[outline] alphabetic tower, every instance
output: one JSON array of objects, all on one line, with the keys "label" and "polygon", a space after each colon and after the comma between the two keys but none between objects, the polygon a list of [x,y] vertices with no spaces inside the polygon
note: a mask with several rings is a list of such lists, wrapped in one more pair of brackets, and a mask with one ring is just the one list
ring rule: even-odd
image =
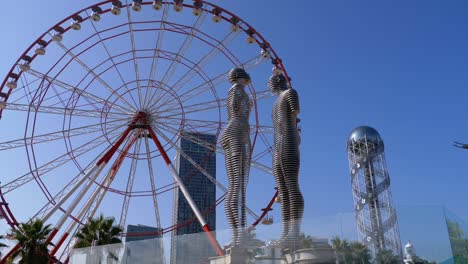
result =
[{"label": "alphabetic tower", "polygon": [[347,148],[351,174],[351,182],[355,208],[357,228],[360,241],[368,246],[371,251],[375,254],[383,249],[391,250],[396,255],[401,257],[401,244],[396,211],[393,207],[390,186],[390,179],[386,164],[384,153],[384,143],[379,134],[375,129],[367,126],[362,126],[354,129],[348,139]]}]

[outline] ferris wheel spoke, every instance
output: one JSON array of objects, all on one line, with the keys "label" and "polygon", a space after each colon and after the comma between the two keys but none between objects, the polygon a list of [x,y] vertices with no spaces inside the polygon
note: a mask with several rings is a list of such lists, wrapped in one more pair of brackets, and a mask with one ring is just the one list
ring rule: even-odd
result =
[{"label": "ferris wheel spoke", "polygon": [[258,160],[266,156],[266,155],[271,154],[271,149],[266,149],[260,152],[255,154],[252,158],[252,160]]},{"label": "ferris wheel spoke", "polygon": [[[216,145],[201,139],[195,137],[190,135],[184,135],[186,139],[191,141],[191,142],[215,151],[220,154],[224,155],[224,151],[221,146]],[[257,161],[252,160],[251,163],[251,167],[255,168],[272,175],[272,168],[266,165],[262,164]],[[178,133],[178,131],[172,127],[163,125],[166,128],[172,133]],[[192,129],[193,130],[188,130],[185,132],[192,132],[197,133],[197,131]]]},{"label": "ferris wheel spoke", "polygon": [[[220,84],[228,82],[228,80],[226,77],[231,69],[227,70],[229,71],[224,72],[193,88],[179,95],[183,103],[187,99],[191,98],[194,96],[191,92],[196,92],[195,96],[202,93],[212,88],[216,87]],[[246,69],[244,70],[250,69],[261,64],[266,61],[261,55],[258,55],[241,63],[237,66]],[[178,85],[176,92],[178,93],[191,78]],[[212,52],[215,50],[219,49],[213,49]],[[205,88],[201,90],[201,88]],[[211,54],[206,54],[209,55]]]},{"label": "ferris wheel spoke", "polygon": [[265,134],[267,133],[272,134],[274,133],[274,128],[273,126],[265,125],[253,125],[251,129],[258,129],[259,132],[262,132],[262,135],[265,140],[268,140],[265,138],[267,138]]},{"label": "ferris wheel spoke", "polygon": [[[163,12],[159,30],[157,36],[156,46],[154,50],[152,62],[150,72],[149,79],[147,85],[149,88],[151,84],[151,81],[155,79],[155,76],[157,72],[158,66],[158,59],[160,55],[160,51],[162,46],[164,33],[165,33],[165,22],[167,19],[169,9],[169,5],[163,5]],[[149,90],[151,89],[147,89],[145,95],[144,107],[145,105],[146,107],[150,101],[151,103],[151,98],[148,102],[149,96]]]},{"label": "ferris wheel spoke", "polygon": [[[124,201],[122,207],[120,219],[119,224],[123,229],[127,221],[126,220],[129,206],[135,178],[138,162],[138,158],[133,158],[131,162],[130,171],[128,176],[126,189],[124,197]],[[140,152],[141,144],[141,140],[137,140],[136,144],[135,142],[134,153],[135,155],[139,153]],[[137,136],[140,135],[141,131],[138,131]]]},{"label": "ferris wheel spoke", "polygon": [[270,154],[273,148],[273,147],[269,141],[268,140],[265,134],[268,133],[268,132],[272,134],[274,132],[274,128],[270,127],[257,127],[258,129],[258,133],[260,136],[261,141],[262,141],[264,145]]},{"label": "ferris wheel spoke", "polygon": [[[96,110],[103,108],[95,105],[107,105],[111,104],[107,100],[88,92],[78,88],[78,87],[74,86],[56,78],[51,77],[31,68],[27,73],[47,81],[48,82],[62,88],[66,91],[73,93],[71,94],[76,94],[82,97],[87,101],[88,101],[90,105],[93,105]],[[123,113],[128,113],[129,109],[118,105],[114,105],[114,108],[118,110]],[[44,101],[48,100],[46,98]]]},{"label": "ferris wheel spoke", "polygon": [[261,141],[266,148],[271,150],[272,148],[271,144],[268,139],[266,135],[268,132],[268,134],[272,134],[274,133],[274,129],[272,126],[268,126],[254,125],[255,126],[251,126],[251,133],[254,133],[258,135]]},{"label": "ferris wheel spoke", "polygon": [[[169,84],[170,81],[180,63],[181,60],[184,56],[186,52],[189,48],[194,38],[197,34],[206,17],[206,12],[203,12],[197,19],[194,24],[190,29],[190,32],[187,33],[184,41],[178,51],[176,56],[174,60],[172,60],[161,81],[162,84]],[[149,101],[149,103],[156,99],[152,96]],[[160,88],[161,84],[156,87]],[[155,89],[156,92],[160,89]],[[145,104],[145,108],[151,108],[147,107]]]},{"label": "ferris wheel spoke", "polygon": [[63,263],[69,263],[70,255],[74,245],[77,242],[75,241],[77,240],[73,239],[78,231],[80,230],[78,228],[74,231],[73,236],[72,235],[65,246],[64,250],[61,253],[59,258],[57,259]]},{"label": "ferris wheel spoke", "polygon": [[[194,98],[196,98],[204,93],[209,91],[215,88],[219,85],[228,82],[227,76],[230,70],[224,72],[205,82],[179,94],[179,100],[183,103]],[[248,69],[256,66],[266,61],[261,55],[255,57],[246,61],[238,66],[243,68]],[[169,101],[162,102],[155,100],[153,104],[150,108],[154,108],[156,104],[163,105]]]},{"label": "ferris wheel spoke", "polygon": [[[67,108],[44,106],[39,106],[30,104],[30,105],[23,104],[7,103],[5,108],[6,110],[34,112],[39,113],[58,115],[62,115],[71,116],[69,115],[97,118],[102,118],[103,113],[94,111],[96,110],[86,109]],[[113,112],[107,112],[106,114],[108,118],[118,119],[122,118],[123,113]]]},{"label": "ferris wheel spoke", "polygon": [[[62,96],[63,96],[68,92],[64,91],[60,92],[57,90],[55,85],[52,85],[50,86],[56,95],[49,97],[45,100],[42,100],[41,105],[46,105],[50,107],[58,107],[67,108],[65,101]],[[53,102],[52,99],[55,99]],[[48,102],[47,103],[47,104],[44,103]]]},{"label": "ferris wheel spoke", "polygon": [[[220,41],[217,41],[216,45],[196,63],[173,85],[172,84],[172,89],[177,93],[186,84],[198,73],[202,73],[202,69],[211,61],[223,50],[228,51],[227,46],[239,35],[241,31],[239,30],[235,32],[231,32]],[[163,104],[167,103],[167,100],[163,103]],[[210,84],[209,80],[207,83]],[[155,101],[159,101],[158,99]]]},{"label": "ferris wheel spoke", "polygon": [[255,98],[255,101],[259,101],[264,99],[271,98],[273,96],[270,90],[264,90],[253,93],[248,93],[250,97]]},{"label": "ferris wheel spoke", "polygon": [[130,104],[128,101],[121,96],[117,94],[115,90],[97,74],[90,68],[79,58],[70,50],[66,47],[60,42],[57,42],[57,45],[62,48],[67,55],[68,55],[83,68],[86,72],[90,74],[96,79],[112,94],[116,94],[121,101],[128,107],[133,110],[136,111],[137,107],[136,108],[137,105],[135,101],[134,103],[135,105]]},{"label": "ferris wheel spoke", "polygon": [[[129,91],[128,85],[126,83],[121,72],[117,66],[116,62],[115,61],[115,57],[119,57],[117,56],[112,56],[104,40],[101,35],[101,32],[97,30],[97,28],[94,22],[91,19],[89,20],[99,40],[103,47],[106,52],[108,58],[112,64],[112,68],[116,71],[118,75],[120,80],[121,80],[127,91]],[[133,102],[135,102],[135,98],[134,100],[132,93],[129,94]],[[89,14],[87,10],[86,12],[89,17]],[[99,63],[98,67],[102,65],[100,64]]]},{"label": "ferris wheel spoke", "polygon": [[[24,100],[25,97],[27,99],[25,100],[29,103],[28,104],[32,102],[33,93],[30,88],[30,84],[31,85],[40,80],[40,78],[33,78],[35,79],[31,81],[30,82],[26,76],[26,74],[21,74],[20,79],[21,87],[20,85],[19,89],[15,89],[10,95],[10,97],[14,95],[15,97],[17,92],[22,91],[24,92],[24,95],[20,96],[17,98],[15,98],[15,101],[20,100]],[[17,68],[18,71],[20,71],[19,66]]]},{"label": "ferris wheel spoke", "polygon": [[64,94],[64,92],[60,93],[57,90],[55,85],[51,85],[52,91],[54,92],[55,96],[58,100],[59,101],[55,104],[53,105],[49,105],[52,106],[61,105],[61,107],[65,108],[67,107],[65,101],[66,100],[62,97]]},{"label": "ferris wheel spoke", "polygon": [[[226,193],[228,189],[219,182],[203,168],[200,164],[195,161],[187,154],[175,143],[171,140],[163,133],[158,129],[156,127],[156,133],[157,133],[176,150],[179,155],[180,155],[185,159],[200,172],[219,188]],[[181,137],[185,138],[184,137],[184,133],[180,133]]]},{"label": "ferris wheel spoke", "polygon": [[64,246],[61,254],[59,260],[63,258],[64,253],[70,254],[70,248],[73,248],[77,242],[77,239],[75,239],[75,235],[79,232],[82,226],[82,224],[86,223],[86,221],[88,218],[87,214],[85,214],[80,218],[76,218],[70,223],[66,233],[64,233],[68,235],[64,241],[60,241],[58,242],[63,242],[54,246],[55,247],[57,247],[57,252],[49,252],[55,254],[49,254],[54,258],[56,253],[57,255],[58,250]]},{"label": "ferris wheel spoke", "polygon": [[[211,143],[198,138],[192,136],[188,134],[183,137],[189,140],[193,143],[203,146],[209,149],[214,149],[218,153],[224,155],[224,151],[221,147]],[[268,166],[258,161],[260,159],[258,158],[251,160],[251,167],[252,167],[272,175],[272,170],[271,166]],[[161,128],[162,128],[170,133],[177,134],[179,133],[178,129],[172,127],[161,122]],[[272,131],[273,128],[269,126],[259,126],[253,125],[255,126],[251,126],[251,132],[258,128],[260,130],[267,130]],[[187,124],[186,131],[195,133],[199,133],[199,130]],[[271,146],[267,145],[270,152],[271,150]],[[264,156],[259,156],[262,157]]]},{"label": "ferris wheel spoke", "polygon": [[[86,172],[89,172],[95,165],[98,160],[99,159],[104,156],[104,154],[112,147],[109,146],[106,148],[90,162],[88,164],[85,168],[81,170],[76,177],[75,177],[68,183],[54,196],[53,201],[61,201],[58,203],[62,203],[68,199],[72,192],[71,190],[76,186],[83,177],[86,177]],[[49,218],[52,214],[54,213],[50,211],[56,206],[56,202],[52,203],[48,202],[32,219],[39,218],[45,220]],[[60,210],[64,211],[61,207]]]},{"label": "ferris wheel spoke", "polygon": [[106,181],[105,186],[98,191],[98,198],[92,200],[96,200],[95,201],[93,205],[91,205],[90,213],[90,217],[94,216],[107,192],[115,177],[120,169],[122,164],[128,153],[131,147],[134,145],[138,138],[138,134],[134,134],[132,138],[128,138],[127,141],[126,145],[123,150],[119,155],[119,157],[115,160],[113,165],[109,170],[107,174],[105,179]]},{"label": "ferris wheel spoke", "polygon": [[[190,105],[184,105],[184,112],[186,115],[188,114],[206,111],[213,109],[217,109],[221,107],[225,107],[227,104],[227,99],[218,99],[210,101],[197,103]],[[157,112],[159,114],[163,113],[166,115],[161,115],[161,118],[169,118],[174,117],[180,115],[179,111],[178,111],[177,107],[172,108],[164,108]],[[255,94],[256,100],[259,101],[259,100],[271,97],[271,92],[266,90],[267,91],[262,91]],[[251,93],[250,96],[254,96]],[[174,109],[176,111],[170,111]]]},{"label": "ferris wheel spoke", "polygon": [[[217,109],[221,107],[226,105],[227,100],[225,99],[218,99],[220,100],[216,100],[199,103],[184,106],[184,113],[185,115],[193,113],[201,112],[206,111],[213,109]],[[168,108],[159,109],[155,113],[159,114],[161,119],[172,118],[176,117],[180,115],[180,111],[178,108],[174,107],[175,108],[169,108],[172,106],[168,106]]]},{"label": "ferris wheel spoke", "polygon": [[[120,167],[122,161],[125,156],[128,152],[128,148],[126,148],[119,156],[110,170],[101,180],[101,182],[96,185],[95,189],[92,193],[87,199],[84,204],[79,211],[76,216],[70,224],[66,231],[55,247],[51,252],[52,257],[60,247],[69,234],[72,234],[79,221],[85,222],[87,218],[88,220],[93,217],[96,210],[99,206],[106,192],[106,191],[113,179],[118,170],[116,166]],[[132,145],[138,137],[136,134],[133,141],[128,137],[126,138],[128,147]],[[87,184],[89,187],[84,187],[89,190],[91,182]],[[102,193],[102,196],[97,199],[96,200],[97,196]],[[71,212],[74,208],[68,210]],[[98,177],[94,177],[95,180]]]},{"label": "ferris wheel spoke", "polygon": [[[173,125],[178,126],[182,122],[187,125],[194,129],[201,128],[222,129],[229,123],[221,120],[218,121],[208,120],[195,119],[183,117],[165,117],[161,118],[162,122],[167,125]],[[251,125],[250,128],[251,134],[258,133],[262,133],[261,136],[264,141],[266,147],[271,145],[267,140],[266,134],[274,132],[274,127],[267,125]]]},{"label": "ferris wheel spoke", "polygon": [[[112,145],[103,157],[95,164],[91,170],[87,172],[86,176],[82,178],[76,186],[67,195],[64,199],[68,199],[72,193],[73,193],[78,189],[77,187],[84,184],[79,193],[75,195],[73,199],[69,205],[66,211],[60,218],[55,226],[54,230],[49,239],[53,238],[57,232],[63,225],[70,216],[75,209],[99,176],[107,164],[122,144],[127,138],[128,141],[128,135],[133,131],[132,126],[128,126],[125,130]],[[63,204],[64,200],[62,200],[54,206],[52,213],[60,206]],[[132,121],[131,125],[135,125],[139,121],[140,116],[138,116]],[[60,242],[63,242],[64,238],[69,234],[65,233]],[[103,177],[103,181],[105,181],[107,177]]]},{"label": "ferris wheel spoke", "polygon": [[[20,147],[24,147],[26,145],[38,144],[50,142],[63,139],[65,134],[68,137],[73,137],[90,134],[97,132],[101,130],[101,122],[96,124],[83,126],[49,133],[34,136],[30,137],[17,139],[4,142],[0,142],[0,151],[12,149]],[[111,124],[127,120],[129,119],[125,119],[115,120],[109,121],[108,124]]]},{"label": "ferris wheel spoke", "polygon": [[[73,153],[69,152],[62,155],[38,167],[32,171],[25,174],[7,183],[1,187],[4,194],[6,194],[34,180],[36,176],[38,177],[42,177],[51,171],[73,160],[71,157],[72,156],[76,158],[84,154],[94,150],[98,147],[107,142],[107,141],[103,136],[99,136],[85,143],[73,150]],[[112,137],[119,134],[117,129],[126,126],[126,124],[116,128],[108,134],[111,138]]]},{"label": "ferris wheel spoke", "polygon": [[144,107],[142,99],[142,94],[140,80],[140,76],[139,67],[136,54],[136,47],[135,38],[134,34],[130,8],[131,5],[129,5],[127,0],[126,0],[127,4],[126,7],[127,11],[128,25],[129,27],[130,37],[132,52],[134,66],[135,76],[135,80],[137,84],[138,98],[139,105],[140,107]]},{"label": "ferris wheel spoke", "polygon": [[[192,105],[184,106],[184,111],[185,115],[193,113],[201,112],[213,109],[217,109],[223,106],[227,103],[227,100],[223,99],[221,100],[216,100],[200,103],[194,104]],[[171,109],[165,109],[164,113],[167,113],[168,115],[161,116],[161,118],[167,118],[177,116],[181,114],[177,112],[178,113],[171,114]]]},{"label": "ferris wheel spoke", "polygon": [[[226,194],[228,190],[227,188],[214,177],[207,172],[199,163],[195,161],[179,147],[179,146],[158,130],[157,133],[160,135],[176,149],[177,153],[185,159],[201,173]],[[193,142],[194,141],[190,140],[197,137],[187,135],[187,133],[180,133],[180,137],[184,138]],[[253,218],[258,219],[258,217],[251,209],[247,207],[246,209],[247,211]],[[207,142],[210,146],[214,144],[210,144]]]},{"label": "ferris wheel spoke", "polygon": [[152,196],[154,213],[155,213],[156,225],[157,228],[161,228],[161,221],[159,212],[159,208],[158,199],[156,193],[155,180],[153,168],[149,143],[148,137],[144,137],[145,148],[147,157],[148,168],[151,187]]},{"label": "ferris wheel spoke", "polygon": [[[185,103],[187,101],[200,96],[206,92],[215,89],[219,85],[228,82],[227,76],[230,70],[224,72],[205,82],[179,94],[179,99],[181,103]],[[259,55],[246,61],[239,66],[247,69],[254,67],[266,61],[261,55]],[[165,101],[153,100],[153,104],[148,108],[152,109],[157,108],[156,105],[165,105],[170,103],[170,99],[166,99]],[[179,91],[181,87],[180,86]]]},{"label": "ferris wheel spoke", "polygon": [[186,124],[195,129],[207,129],[207,131],[212,131],[216,133],[219,130],[225,125],[225,123],[221,121],[216,121],[200,120],[196,119],[180,118],[165,118],[161,121],[165,123],[164,124],[173,126],[178,127],[181,123]]},{"label": "ferris wheel spoke", "polygon": [[[53,88],[54,94],[42,100],[42,102],[51,101],[53,100],[55,102],[50,104],[50,106],[54,106],[59,104],[63,102],[63,98],[60,98],[68,92],[64,91],[60,92],[52,85],[50,86]],[[33,103],[33,92],[30,91],[30,92],[26,94],[23,96],[16,98],[15,99],[10,101],[10,103],[17,103],[23,101],[24,101],[25,97],[29,105],[32,101]],[[22,74],[22,77],[25,77],[26,75],[27,74]],[[58,103],[57,101],[58,99]]]},{"label": "ferris wheel spoke", "polygon": [[235,32],[231,32],[225,37],[224,37],[222,41],[217,43],[218,44],[214,47],[206,54],[191,68],[172,86],[176,94],[181,88],[189,82],[190,82],[193,77],[210,62],[224,49],[239,35],[241,31],[240,30]]},{"label": "ferris wheel spoke", "polygon": [[[55,195],[54,194],[53,200],[56,201],[62,200],[62,199],[78,182],[85,174],[85,172],[90,170],[91,168],[104,153],[107,150],[104,150],[94,159],[81,171],[70,181]],[[53,208],[55,204],[53,203],[48,202],[30,219],[43,219],[46,213],[47,213]]]}]

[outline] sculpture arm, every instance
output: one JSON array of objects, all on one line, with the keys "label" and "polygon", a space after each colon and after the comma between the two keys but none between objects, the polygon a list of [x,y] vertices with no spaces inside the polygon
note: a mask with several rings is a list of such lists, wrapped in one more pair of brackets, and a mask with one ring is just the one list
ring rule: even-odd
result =
[{"label": "sculpture arm", "polygon": [[294,119],[297,127],[300,121],[300,119],[296,117],[300,112],[299,99],[297,91],[291,88],[286,92],[288,92],[286,97],[288,101],[289,106]]},{"label": "sculpture arm", "polygon": [[288,90],[287,98],[291,112],[296,116],[300,113],[299,98],[297,91],[291,88],[291,89]]},{"label": "sculpture arm", "polygon": [[228,97],[229,97],[228,101],[229,100],[228,104],[229,104],[228,108],[232,110],[235,114],[236,113],[241,110],[241,106],[242,96],[240,92],[240,90],[244,87],[240,84],[234,84],[230,91],[229,92]]}]

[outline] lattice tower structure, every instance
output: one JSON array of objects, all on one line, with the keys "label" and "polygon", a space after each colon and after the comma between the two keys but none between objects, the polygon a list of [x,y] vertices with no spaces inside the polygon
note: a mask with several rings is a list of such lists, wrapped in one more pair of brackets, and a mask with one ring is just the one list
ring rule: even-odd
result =
[{"label": "lattice tower structure", "polygon": [[355,208],[356,222],[360,241],[368,246],[371,251],[375,254],[381,250],[385,249],[393,251],[394,255],[402,256],[402,250],[396,211],[393,206],[392,197],[390,187],[390,179],[386,163],[384,152],[384,143],[378,132],[373,128],[366,126],[361,126],[353,130],[348,140],[347,146],[347,150],[351,175],[351,182]]}]

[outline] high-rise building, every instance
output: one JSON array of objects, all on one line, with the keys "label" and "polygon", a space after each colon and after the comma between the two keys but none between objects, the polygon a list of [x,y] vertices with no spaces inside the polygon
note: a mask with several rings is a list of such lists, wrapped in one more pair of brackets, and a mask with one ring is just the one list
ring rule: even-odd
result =
[{"label": "high-rise building", "polygon": [[351,175],[352,190],[354,201],[357,226],[359,238],[361,242],[369,246],[369,248],[375,254],[383,249],[391,250],[396,255],[401,257],[402,253],[400,237],[396,211],[393,206],[392,197],[390,189],[390,179],[386,164],[384,152],[384,143],[379,134],[375,129],[367,126],[361,126],[353,130],[348,140],[347,149]]},{"label": "high-rise building", "polygon": [[[180,149],[183,154],[179,153],[177,159],[177,166],[179,175],[195,203],[201,212],[205,214],[205,220],[212,230],[216,230],[216,187],[214,183],[207,178],[206,173],[216,179],[216,155],[214,150],[208,146],[216,146],[216,138],[214,135],[183,132],[179,144]],[[180,190],[176,190],[175,197],[175,209],[174,222],[179,224],[195,219],[189,224],[183,224],[173,232],[171,246],[171,263],[196,264],[206,260],[210,257],[216,256],[216,252],[204,232],[200,224],[196,219],[194,213]]]},{"label": "high-rise building", "polygon": [[127,243],[130,242],[135,241],[146,240],[150,239],[161,238],[162,236],[161,231],[162,233],[162,229],[154,227],[142,225],[127,225],[127,228],[126,233],[128,234],[125,239]]},{"label": "high-rise building", "polygon": [[165,260],[162,236],[162,229],[160,228],[153,227],[141,225],[128,225],[127,228],[126,245],[126,249],[123,258],[124,263],[148,263],[164,264]]}]

